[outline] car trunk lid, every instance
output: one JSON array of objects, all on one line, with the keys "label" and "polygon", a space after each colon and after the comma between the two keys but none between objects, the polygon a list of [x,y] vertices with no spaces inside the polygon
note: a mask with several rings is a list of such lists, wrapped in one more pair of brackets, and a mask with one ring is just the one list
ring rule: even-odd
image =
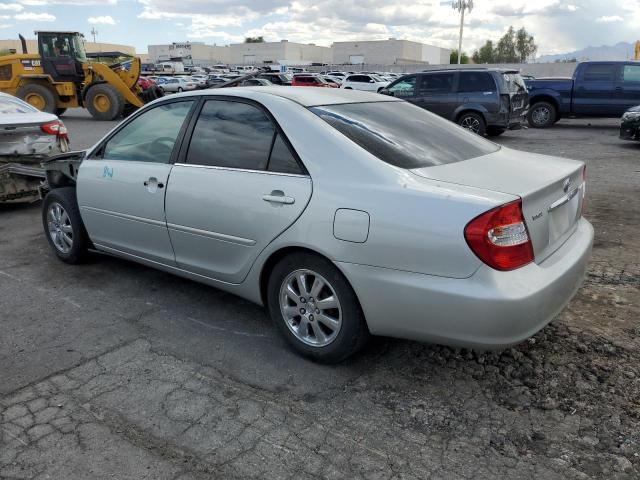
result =
[{"label": "car trunk lid", "polygon": [[460,184],[519,196],[522,200],[523,213],[534,251],[535,261],[540,263],[560,247],[576,228],[576,224],[581,215],[584,193],[583,170],[584,164],[577,161],[522,152],[502,148],[497,152],[468,160],[449,164],[412,170],[415,174],[443,182]]}]

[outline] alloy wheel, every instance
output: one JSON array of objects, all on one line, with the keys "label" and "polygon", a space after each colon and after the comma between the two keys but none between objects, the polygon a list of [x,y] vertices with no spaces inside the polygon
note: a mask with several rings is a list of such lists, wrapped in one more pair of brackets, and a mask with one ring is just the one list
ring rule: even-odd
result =
[{"label": "alloy wheel", "polygon": [[539,125],[546,125],[550,119],[551,113],[548,107],[542,106],[534,109],[532,113],[532,119],[534,124]]},{"label": "alloy wheel", "polygon": [[62,253],[66,254],[70,252],[73,245],[73,230],[69,216],[62,205],[54,201],[49,207],[47,213],[47,221],[49,233],[55,248]]},{"label": "alloy wheel", "polygon": [[315,347],[323,347],[334,341],[342,326],[342,310],[339,299],[334,288],[324,277],[313,271],[306,269],[292,271],[282,282],[280,290],[280,309],[286,325],[296,338],[307,345]]},{"label": "alloy wheel", "polygon": [[469,117],[464,117],[460,123],[460,126],[471,131],[477,134],[480,130],[480,123],[478,119],[474,117],[468,116]]}]

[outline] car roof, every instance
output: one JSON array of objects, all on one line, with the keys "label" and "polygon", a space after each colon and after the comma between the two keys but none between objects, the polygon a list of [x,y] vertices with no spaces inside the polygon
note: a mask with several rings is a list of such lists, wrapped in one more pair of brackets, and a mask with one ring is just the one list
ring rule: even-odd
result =
[{"label": "car roof", "polygon": [[393,97],[376,93],[363,91],[332,88],[331,89],[279,86],[263,86],[259,87],[240,87],[218,88],[182,93],[183,96],[206,96],[210,95],[235,96],[254,99],[259,101],[262,96],[275,96],[287,99],[306,107],[322,105],[329,105],[355,103],[380,102],[402,102],[403,100]]}]

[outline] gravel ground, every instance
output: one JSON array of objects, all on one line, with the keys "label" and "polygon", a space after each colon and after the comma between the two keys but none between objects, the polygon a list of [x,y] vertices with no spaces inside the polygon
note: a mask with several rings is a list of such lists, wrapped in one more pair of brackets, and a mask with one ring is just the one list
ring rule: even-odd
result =
[{"label": "gravel ground", "polygon": [[[615,120],[572,120],[545,131],[529,130],[506,133],[498,142],[510,147],[586,160],[588,167],[588,218],[597,230],[593,256],[584,286],[556,320],[531,339],[511,349],[495,352],[477,352],[391,339],[376,338],[363,354],[339,366],[325,367],[301,359],[288,351],[261,309],[225,293],[117,259],[99,256],[86,266],[70,267],[53,260],[40,230],[38,205],[0,207],[0,478],[162,478],[182,480],[200,478],[399,478],[547,479],[640,478],[640,226],[640,145],[618,141]],[[65,119],[75,146],[82,148],[104,134],[107,125],[90,121],[73,110]]]}]

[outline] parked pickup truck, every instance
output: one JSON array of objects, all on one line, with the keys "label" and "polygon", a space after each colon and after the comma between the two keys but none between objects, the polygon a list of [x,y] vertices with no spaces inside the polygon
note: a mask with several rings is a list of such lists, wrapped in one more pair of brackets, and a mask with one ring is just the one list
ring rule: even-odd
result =
[{"label": "parked pickup truck", "polygon": [[631,107],[640,104],[640,62],[626,61],[599,61],[597,62],[583,62],[578,64],[572,78],[538,78],[525,80],[530,96],[530,104],[528,119],[530,126],[536,128],[547,128],[563,117],[619,117]]}]

